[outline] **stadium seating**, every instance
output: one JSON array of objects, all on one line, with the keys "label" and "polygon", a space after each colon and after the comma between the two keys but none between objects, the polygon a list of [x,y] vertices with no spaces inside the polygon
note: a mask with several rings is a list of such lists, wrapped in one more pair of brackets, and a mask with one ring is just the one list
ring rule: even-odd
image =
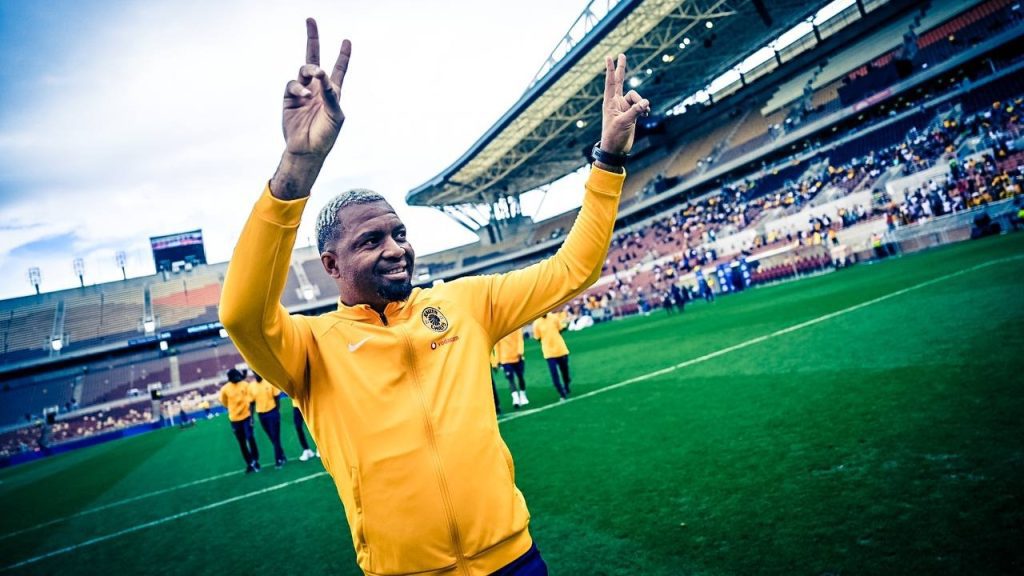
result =
[{"label": "stadium seating", "polygon": [[26,303],[16,301],[11,303],[0,313],[0,361],[10,362],[35,356],[44,356],[50,353],[50,342],[57,305],[54,301],[46,301],[39,303]]},{"label": "stadium seating", "polygon": [[151,421],[152,416],[148,397],[134,404],[116,407],[63,420],[57,423],[52,427],[51,438],[52,443],[81,438]]},{"label": "stadium seating", "polygon": [[[769,141],[764,137],[769,136],[769,128],[780,125],[785,121],[785,111],[777,112],[764,117],[758,110],[754,108],[746,117],[737,129],[730,142],[729,150],[718,159],[720,163],[736,157]],[[752,141],[758,141],[755,146],[747,146]]]},{"label": "stadium seating", "polygon": [[15,454],[22,452],[33,452],[39,450],[39,440],[42,433],[42,423],[35,425],[29,425],[6,431],[0,434],[0,457]]},{"label": "stadium seating", "polygon": [[0,393],[0,426],[25,421],[24,415],[38,415],[42,413],[43,409],[55,406],[63,407],[73,401],[73,379],[56,377],[52,378],[42,378],[28,385],[13,387],[5,387]]},{"label": "stadium seating", "polygon": [[741,116],[705,132],[689,137],[685,141],[677,143],[677,151],[669,166],[665,170],[665,176],[685,179],[700,168],[715,160],[714,153],[721,151],[720,147],[736,129],[743,119]]},{"label": "stadium seating", "polygon": [[[1019,8],[1014,10],[1014,0],[988,0],[921,34],[916,41],[918,50],[911,60],[916,69],[936,64],[990,37],[999,31],[1019,20]],[[843,102],[849,104],[855,102],[896,83],[911,71],[901,68],[900,56],[902,47],[882,55],[847,75],[845,86],[840,89],[839,94]]]},{"label": "stadium seating", "polygon": [[536,225],[528,241],[531,244],[536,244],[564,236],[571,226],[578,212],[578,208],[541,222]]},{"label": "stadium seating", "polygon": [[290,307],[305,304],[306,301],[301,294],[299,281],[293,268],[289,268],[284,291],[281,300],[283,306]]},{"label": "stadium seating", "polygon": [[114,364],[92,366],[88,372],[84,374],[80,404],[86,406],[125,398],[129,390],[133,388],[145,394],[148,384],[160,382],[166,384],[169,380],[169,367],[165,358],[150,360],[139,360],[131,359]]},{"label": "stadium seating", "polygon": [[116,283],[99,287],[88,287],[82,295],[70,294],[65,298],[64,334],[66,347],[84,348],[109,341],[121,341],[141,331],[144,312],[144,292],[141,286],[133,285],[119,287]]},{"label": "stadium seating", "polygon": [[153,283],[150,287],[154,318],[159,328],[166,329],[177,326],[218,321],[217,306],[219,302],[222,278],[222,271],[201,266],[191,272],[172,275],[167,281]]},{"label": "stadium seating", "polygon": [[327,275],[323,268],[322,262],[318,259],[309,259],[301,262],[301,266],[311,284],[317,287],[321,298],[336,298],[338,294],[338,290],[332,278]]},{"label": "stadium seating", "polygon": [[221,377],[228,369],[243,361],[241,355],[232,349],[230,351],[220,352],[216,355],[210,352],[197,352],[186,358],[182,357],[180,371],[183,382],[193,382],[201,379]]},{"label": "stadium seating", "polygon": [[671,159],[668,155],[644,167],[632,170],[624,184],[620,202],[620,206],[625,206],[646,196],[661,192],[669,186],[675,183],[675,179],[665,179],[665,172]]}]

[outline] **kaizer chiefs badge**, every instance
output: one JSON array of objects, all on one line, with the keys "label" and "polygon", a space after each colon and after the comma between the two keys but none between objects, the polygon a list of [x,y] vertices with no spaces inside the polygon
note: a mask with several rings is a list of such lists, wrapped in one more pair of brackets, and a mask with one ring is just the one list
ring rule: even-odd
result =
[{"label": "kaizer chiefs badge", "polygon": [[441,333],[445,332],[448,328],[449,324],[445,316],[436,307],[427,307],[422,311],[421,316],[422,321],[426,327],[436,332]]}]

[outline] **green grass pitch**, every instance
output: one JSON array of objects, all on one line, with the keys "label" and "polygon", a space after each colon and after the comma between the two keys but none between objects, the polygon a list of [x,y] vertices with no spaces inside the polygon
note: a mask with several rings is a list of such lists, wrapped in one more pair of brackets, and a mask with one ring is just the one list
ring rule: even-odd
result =
[{"label": "green grass pitch", "polygon": [[[531,530],[553,574],[731,575],[736,574],[1021,574],[1024,569],[1024,233],[968,243],[690,305],[683,315],[651,314],[568,334],[575,399],[559,406],[537,346],[527,344],[527,379],[532,408],[552,407],[502,422],[501,430],[516,459],[517,479],[532,512]],[[0,572],[7,574],[359,574],[339,499],[318,461],[302,462],[286,409],[282,431],[291,460],[284,469],[243,476],[237,448],[224,416],[187,430],[168,429],[0,471]],[[687,364],[598,393],[593,392],[682,363]],[[506,418],[512,410],[508,391],[498,378]],[[271,446],[257,428],[265,466]]]}]

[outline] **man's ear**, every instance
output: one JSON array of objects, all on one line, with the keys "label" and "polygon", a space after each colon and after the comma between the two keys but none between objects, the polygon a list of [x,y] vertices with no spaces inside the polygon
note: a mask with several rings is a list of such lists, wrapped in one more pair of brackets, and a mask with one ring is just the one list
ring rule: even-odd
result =
[{"label": "man's ear", "polygon": [[325,251],[320,256],[323,267],[329,276],[336,279],[340,277],[340,269],[337,257],[332,251]]}]

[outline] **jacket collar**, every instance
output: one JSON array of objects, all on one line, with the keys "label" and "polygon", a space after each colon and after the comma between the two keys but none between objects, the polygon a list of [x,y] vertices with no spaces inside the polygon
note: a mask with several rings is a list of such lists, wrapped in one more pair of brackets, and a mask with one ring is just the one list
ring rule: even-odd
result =
[{"label": "jacket collar", "polygon": [[[342,318],[359,322],[366,322],[379,325],[384,323],[379,313],[367,304],[360,304],[349,306],[343,303],[339,297],[337,312]],[[410,314],[411,305],[420,293],[420,288],[414,288],[408,299],[398,302],[389,302],[384,311],[384,315],[387,319],[388,325]]]}]

